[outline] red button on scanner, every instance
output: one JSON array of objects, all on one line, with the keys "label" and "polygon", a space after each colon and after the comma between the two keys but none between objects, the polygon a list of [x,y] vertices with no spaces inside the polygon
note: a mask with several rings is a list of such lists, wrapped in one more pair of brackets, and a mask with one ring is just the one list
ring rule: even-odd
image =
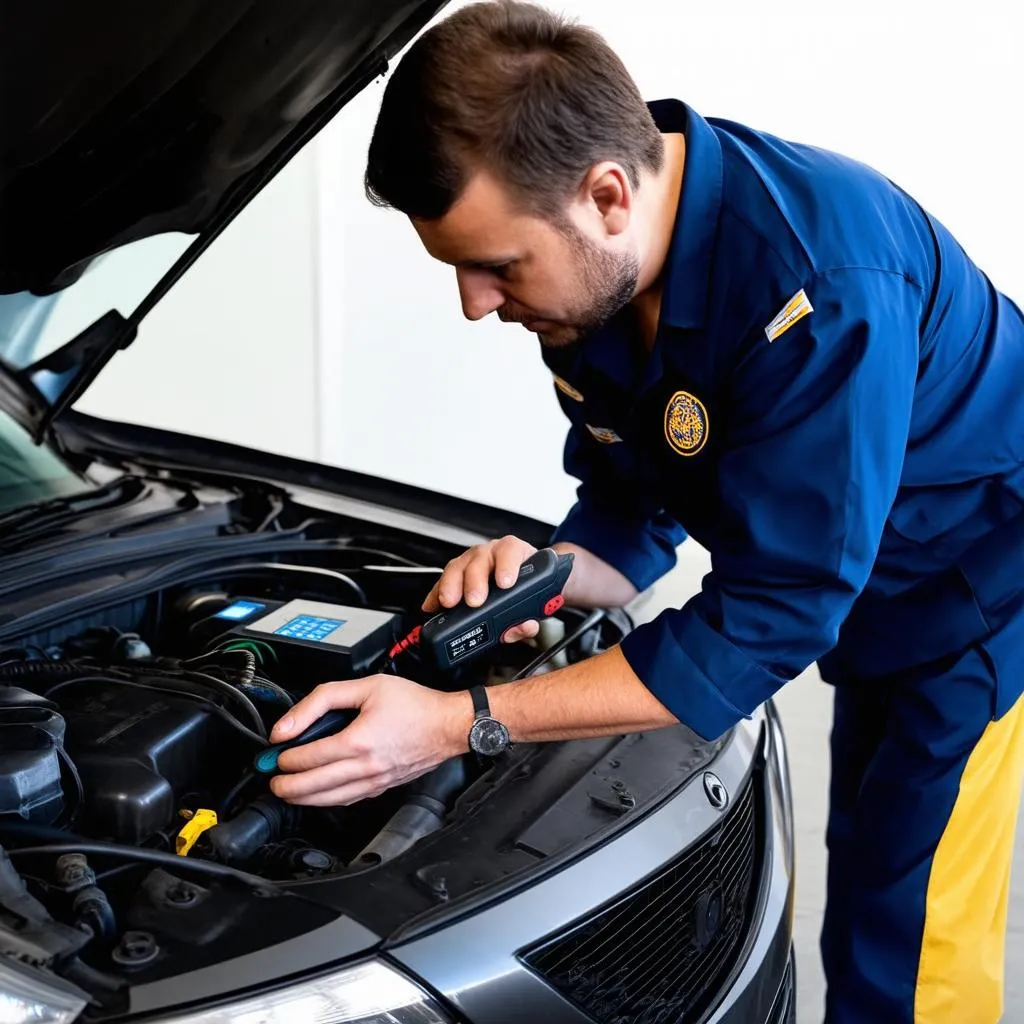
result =
[{"label": "red button on scanner", "polygon": [[563,606],[564,602],[564,597],[560,594],[551,598],[544,606],[544,614],[547,616],[551,616]]}]

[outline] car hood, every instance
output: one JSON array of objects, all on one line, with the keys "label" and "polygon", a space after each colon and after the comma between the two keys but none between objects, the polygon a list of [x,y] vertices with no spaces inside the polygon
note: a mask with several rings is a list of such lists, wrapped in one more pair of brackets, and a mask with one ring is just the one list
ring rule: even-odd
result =
[{"label": "car hood", "polygon": [[74,402],[117,350],[130,343],[142,318],[220,232],[344,103],[385,70],[387,63],[443,5],[445,0],[222,0],[165,0],[142,4],[113,0],[41,0],[5,6],[0,54],[0,121],[3,125],[0,172],[0,294],[49,294],[73,283],[97,256],[141,238],[174,231],[198,235],[191,247],[139,308],[127,317],[112,311],[55,353],[15,375],[26,400],[10,410],[41,436],[58,412]]}]

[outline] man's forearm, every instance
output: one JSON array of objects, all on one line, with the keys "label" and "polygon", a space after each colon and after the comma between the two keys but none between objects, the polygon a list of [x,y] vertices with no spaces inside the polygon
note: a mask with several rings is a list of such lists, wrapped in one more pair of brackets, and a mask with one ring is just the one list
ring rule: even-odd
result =
[{"label": "man's forearm", "polygon": [[[508,728],[513,742],[538,742],[602,736],[655,729],[676,724],[677,720],[651,693],[635,675],[619,649],[615,647],[585,661],[550,673],[520,681],[487,687],[487,692],[492,714]],[[464,751],[473,712],[466,694],[451,694],[459,709],[453,718],[453,738]]]},{"label": "man's forearm", "polygon": [[636,587],[622,573],[590,551],[568,542],[559,542],[552,546],[560,554],[571,553],[575,556],[574,567],[564,594],[567,603],[579,608],[620,607],[629,603],[637,594]]}]

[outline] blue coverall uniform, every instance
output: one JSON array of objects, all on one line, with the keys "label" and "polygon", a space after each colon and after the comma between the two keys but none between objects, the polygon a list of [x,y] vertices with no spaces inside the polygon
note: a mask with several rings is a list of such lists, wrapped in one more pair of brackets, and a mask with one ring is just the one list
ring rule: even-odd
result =
[{"label": "blue coverall uniform", "polygon": [[988,1024],[1001,1018],[1008,880],[1024,759],[1024,316],[973,263],[943,226],[886,177],[851,159],[698,114],[676,99],[649,104],[659,129],[686,135],[685,171],[653,351],[648,355],[625,311],[580,346],[543,353],[570,425],[564,466],[580,483],[577,502],[551,539],[578,543],[614,566],[642,590],[673,566],[676,547],[689,535],[710,551],[713,565],[699,595],[632,631],[621,647],[632,669],[666,707],[704,738],[716,738],[815,661],[835,689],[827,905],[822,941],[831,1024]]}]

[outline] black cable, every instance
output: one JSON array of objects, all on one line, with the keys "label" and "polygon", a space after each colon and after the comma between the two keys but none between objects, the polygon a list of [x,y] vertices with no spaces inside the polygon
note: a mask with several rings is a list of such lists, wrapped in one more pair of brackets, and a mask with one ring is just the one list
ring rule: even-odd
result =
[{"label": "black cable", "polygon": [[61,682],[47,691],[47,697],[59,690],[86,682],[95,683],[105,683],[155,691],[193,699],[201,702],[240,733],[261,747],[265,747],[267,742],[266,738],[247,728],[235,716],[215,702],[190,688],[166,686],[111,676],[83,676]]},{"label": "black cable", "polygon": [[246,713],[254,724],[257,733],[266,739],[266,728],[261,715],[256,707],[245,694],[234,686],[210,674],[190,669],[182,673],[166,672],[171,679],[177,677],[187,680],[194,679],[200,683],[209,685],[227,698],[236,702],[245,708]]},{"label": "black cable", "polygon": [[337,550],[344,553],[354,553],[389,559],[400,565],[415,568],[425,568],[422,563],[418,563],[413,560],[386,550],[369,547],[341,544]]},{"label": "black cable", "polygon": [[129,863],[122,864],[104,871],[95,873],[96,881],[97,885],[103,881],[132,869],[135,865]]},{"label": "black cable", "polygon": [[[256,727],[256,732],[266,741],[266,729],[259,711],[247,696],[229,683],[209,674],[191,669],[175,670],[147,664],[139,665],[137,672],[143,675],[155,675],[162,679],[175,680],[183,682],[193,681],[199,686],[205,686],[215,690],[244,710],[246,715]],[[105,671],[112,673],[111,679],[123,674],[129,676],[137,682],[135,666],[110,666]]]},{"label": "black cable", "polygon": [[581,637],[606,617],[603,609],[596,609],[589,613],[580,625],[564,635],[562,639],[545,650],[520,671],[513,676],[511,681],[519,681],[531,675]]},{"label": "black cable", "polygon": [[257,660],[252,651],[245,648],[238,647],[231,650],[209,651],[181,662],[185,666],[211,664],[217,667],[234,673],[238,671],[236,667],[218,660],[225,658],[231,660],[234,655],[241,655],[245,663],[245,668],[241,672],[241,682],[250,683],[254,680],[257,668]]},{"label": "black cable", "polygon": [[242,777],[229,791],[221,801],[217,809],[218,820],[222,821],[229,816],[235,802],[248,785],[257,777],[254,769],[250,768],[244,773]]},{"label": "black cable", "polygon": [[114,856],[156,864],[172,869],[192,870],[209,876],[240,881],[254,888],[265,889],[272,887],[274,883],[251,874],[215,862],[198,860],[160,851],[126,846],[98,841],[89,840],[80,842],[61,842],[32,847],[6,848],[7,854],[12,858],[23,856],[58,855],[69,853],[78,853],[101,856]]},{"label": "black cable", "polygon": [[63,766],[71,777],[75,790],[75,805],[68,815],[65,827],[73,827],[85,804],[85,793],[82,779],[76,765],[62,745],[56,744],[55,749]]}]

